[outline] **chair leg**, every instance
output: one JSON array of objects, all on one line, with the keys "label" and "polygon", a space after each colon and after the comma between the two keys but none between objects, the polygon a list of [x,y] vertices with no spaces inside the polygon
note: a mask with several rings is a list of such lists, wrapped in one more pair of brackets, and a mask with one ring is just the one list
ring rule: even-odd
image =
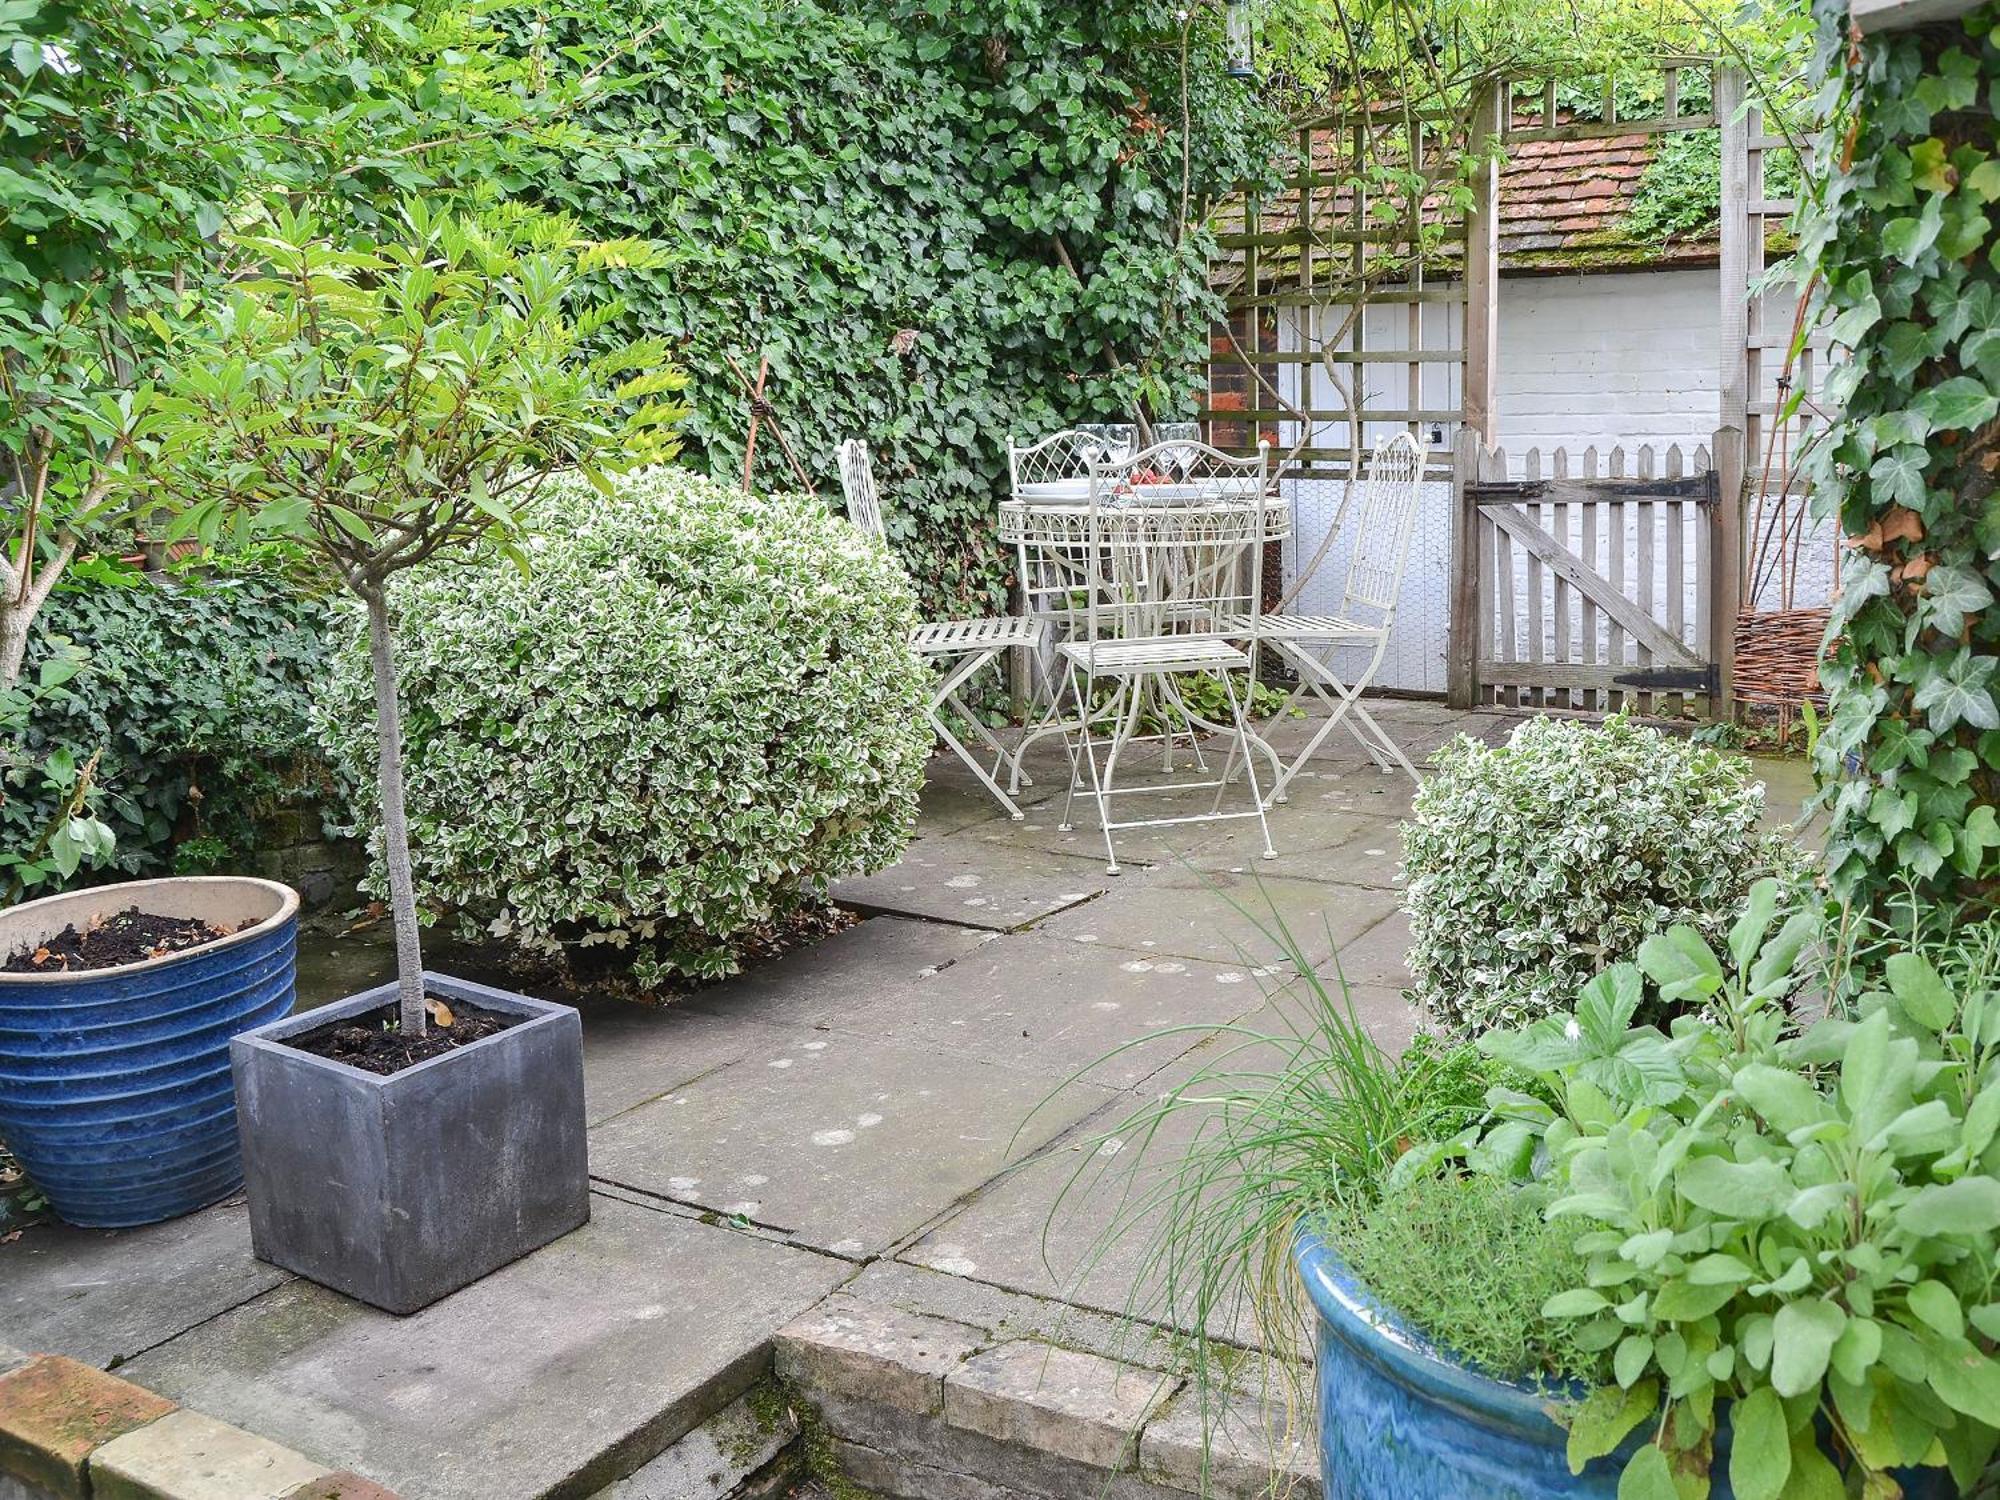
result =
[{"label": "chair leg", "polygon": [[[1087,684],[1092,680],[1085,674],[1078,678],[1077,696],[1079,705],[1081,752],[1089,769],[1092,796],[1098,807],[1101,827],[1107,848],[1107,874],[1118,875],[1119,871],[1110,824],[1109,801],[1105,793],[1109,775],[1109,766],[1101,776],[1095,753],[1095,743],[1091,734]],[[1121,679],[1119,690],[1121,694],[1129,689],[1130,681]],[[1111,743],[1111,757],[1115,761],[1117,742],[1115,736]],[[1065,829],[1070,827],[1066,803]]]},{"label": "chair leg", "polygon": [[1257,782],[1255,759],[1248,740],[1248,728],[1244,706],[1239,703],[1233,684],[1226,671],[1222,675],[1226,694],[1229,701],[1236,729],[1236,738],[1243,756],[1246,777],[1265,846],[1262,858],[1277,859],[1277,853],[1272,842],[1266,814],[1266,805]]},{"label": "chair leg", "polygon": [[1331,712],[1283,775],[1278,789],[1282,790],[1315,754],[1336,726],[1344,726],[1382,773],[1391,774],[1400,767],[1415,780],[1420,779],[1402,751],[1360,704],[1360,696],[1379,664],[1386,643],[1378,644],[1374,659],[1352,687],[1341,682],[1328,666],[1295,642],[1281,642],[1279,647],[1300,673],[1301,688],[1308,688]]},{"label": "chair leg", "polygon": [[1352,716],[1368,729],[1378,740],[1382,748],[1395,762],[1398,767],[1418,786],[1422,785],[1421,778],[1403,750],[1358,701],[1352,707]]},{"label": "chair leg", "polygon": [[935,732],[972,772],[1015,821],[1023,819],[1024,813],[970,749],[949,727],[943,709],[948,706],[960,715],[980,738],[1004,755],[1004,751],[957,697],[958,688],[1000,653],[995,649],[973,653],[948,668],[934,688],[928,714]]},{"label": "chair leg", "polygon": [[1072,668],[1069,685],[1077,702],[1078,730],[1076,741],[1072,741],[1068,733],[1064,732],[1064,742],[1071,764],[1071,773],[1059,829],[1066,833],[1073,829],[1072,811],[1074,797],[1081,786],[1081,768],[1078,757],[1087,751],[1089,713],[1087,675],[1076,673]]}]

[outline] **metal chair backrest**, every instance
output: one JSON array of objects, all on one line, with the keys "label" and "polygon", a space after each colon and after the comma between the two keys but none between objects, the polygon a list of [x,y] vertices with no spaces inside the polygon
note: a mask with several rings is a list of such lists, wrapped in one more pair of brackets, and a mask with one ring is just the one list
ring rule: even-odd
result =
[{"label": "metal chair backrest", "polygon": [[1087,480],[1092,462],[1101,460],[1104,452],[1102,441],[1095,436],[1070,427],[1025,446],[1020,446],[1009,436],[1010,492],[1015,499],[1021,498],[1024,487]]},{"label": "metal chair backrest", "polygon": [[[1237,458],[1201,443],[1173,442],[1154,445],[1117,464],[1091,464],[1084,556],[1090,560],[1079,583],[1083,639],[1092,644],[1123,638],[1195,634],[1248,639],[1254,654],[1261,603],[1261,564],[1269,521],[1270,471],[1268,442],[1253,457]],[[1249,628],[1221,629],[1222,618],[1249,616]]]},{"label": "metal chair backrest", "polygon": [[857,438],[843,441],[838,448],[838,462],[848,518],[857,528],[879,539],[886,540],[886,531],[872,469],[870,453],[865,441]]},{"label": "metal chair backrest", "polygon": [[1406,570],[1425,463],[1425,453],[1410,432],[1400,431],[1378,444],[1371,456],[1356,515],[1356,533],[1345,580],[1341,614],[1351,619],[1358,607],[1380,613],[1382,627],[1392,623]]}]

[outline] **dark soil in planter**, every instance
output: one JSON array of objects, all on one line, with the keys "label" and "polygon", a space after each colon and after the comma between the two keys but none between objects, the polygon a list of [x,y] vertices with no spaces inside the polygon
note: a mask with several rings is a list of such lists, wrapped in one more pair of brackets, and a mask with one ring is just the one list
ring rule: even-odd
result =
[{"label": "dark soil in planter", "polygon": [[198,918],[166,917],[143,913],[135,906],[99,919],[80,932],[73,924],[38,947],[14,952],[0,968],[0,973],[33,974],[102,970],[197,948],[232,934],[230,929],[214,926]]},{"label": "dark soil in planter", "polygon": [[398,1008],[392,1004],[303,1034],[284,1045],[380,1075],[388,1076],[519,1024],[521,1017],[489,1011],[462,1001],[432,996],[431,1003],[444,1006],[452,1018],[449,1025],[439,1025],[435,1015],[422,1037],[408,1037],[400,1030]]}]

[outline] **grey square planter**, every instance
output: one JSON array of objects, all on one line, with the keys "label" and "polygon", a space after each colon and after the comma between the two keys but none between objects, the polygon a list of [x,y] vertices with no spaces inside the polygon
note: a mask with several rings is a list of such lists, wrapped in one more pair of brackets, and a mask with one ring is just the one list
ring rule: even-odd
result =
[{"label": "grey square planter", "polygon": [[493,1035],[386,1077],[282,1045],[283,1041],[394,1002],[393,983],[244,1033],[231,1040],[231,1051],[254,1253],[260,1258],[390,1312],[411,1313],[587,1222],[589,1209],[580,1019],[575,1009],[427,972],[427,992],[526,1020]]}]

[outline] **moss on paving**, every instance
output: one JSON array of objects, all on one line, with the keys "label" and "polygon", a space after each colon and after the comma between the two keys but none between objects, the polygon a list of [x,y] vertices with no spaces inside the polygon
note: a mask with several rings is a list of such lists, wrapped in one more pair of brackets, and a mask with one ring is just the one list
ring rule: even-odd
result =
[{"label": "moss on paving", "polygon": [[831,1500],[878,1500],[877,1496],[857,1485],[842,1472],[834,1450],[834,1440],[817,1409],[802,1394],[778,1381],[766,1382],[780,1411],[788,1409],[799,1426],[801,1448],[804,1453],[807,1473],[826,1490]]}]

